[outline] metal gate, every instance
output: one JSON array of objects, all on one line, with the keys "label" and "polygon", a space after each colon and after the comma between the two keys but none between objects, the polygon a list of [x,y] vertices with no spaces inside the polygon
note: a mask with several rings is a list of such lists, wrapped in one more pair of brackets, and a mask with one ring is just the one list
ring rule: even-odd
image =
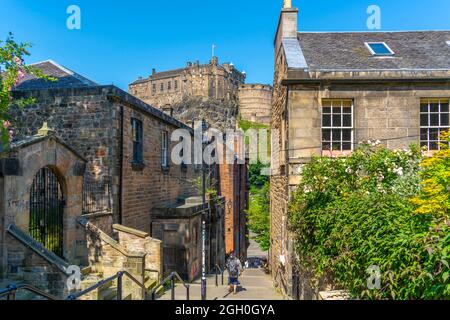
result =
[{"label": "metal gate", "polygon": [[50,251],[61,257],[63,256],[63,219],[64,203],[62,189],[57,177],[51,169],[47,168],[42,168],[36,175],[31,188],[30,197],[30,218],[29,231],[31,236]]}]

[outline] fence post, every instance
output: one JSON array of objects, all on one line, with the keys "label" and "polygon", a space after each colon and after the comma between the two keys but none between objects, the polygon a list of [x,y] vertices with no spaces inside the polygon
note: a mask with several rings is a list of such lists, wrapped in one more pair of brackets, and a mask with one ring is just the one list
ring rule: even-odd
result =
[{"label": "fence post", "polygon": [[7,297],[7,300],[16,300],[16,295],[17,289],[16,285],[10,285],[9,287],[8,285],[8,289],[12,290],[8,293]]},{"label": "fence post", "polygon": [[117,282],[117,300],[119,301],[123,299],[122,295],[123,291],[122,292],[123,284],[123,274],[124,273],[120,272],[116,275],[118,275]]}]

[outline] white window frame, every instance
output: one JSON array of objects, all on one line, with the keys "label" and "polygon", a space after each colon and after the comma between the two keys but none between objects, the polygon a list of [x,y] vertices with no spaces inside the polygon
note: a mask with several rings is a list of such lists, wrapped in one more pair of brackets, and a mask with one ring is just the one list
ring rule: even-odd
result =
[{"label": "white window frame", "polygon": [[[323,99],[321,106],[321,149],[323,153],[331,152],[329,153],[337,152],[335,153],[352,152],[354,149],[354,99],[347,99]],[[342,138],[342,131],[341,132],[341,138],[339,142],[341,143],[341,150],[333,150],[333,130],[347,130],[351,130],[351,139],[350,144],[351,142],[350,150],[343,150],[342,145],[344,142]],[[344,102],[350,102],[351,112],[351,127],[343,126],[343,122],[344,115],[343,110],[344,106]],[[340,105],[341,111],[340,110],[341,120],[341,126],[333,126],[332,120],[334,115],[333,111],[333,107],[337,107],[333,104],[340,101]],[[324,126],[323,119],[325,103],[327,102],[331,102],[331,114],[330,112],[331,120],[331,126]],[[330,149],[332,150],[327,150],[323,149],[323,144],[325,143],[323,135],[323,130],[330,130],[330,145],[331,143]]]},{"label": "white window frame", "polygon": [[[365,44],[366,46],[373,56],[381,56],[379,57],[387,56],[391,56],[395,55],[395,52],[384,42],[365,42]],[[371,48],[370,44],[381,44],[385,46],[387,48],[390,53],[391,54],[378,54]]]},{"label": "white window frame", "polygon": [[[427,98],[425,99],[421,99],[419,108],[421,108],[422,104],[427,103],[428,105],[428,109],[426,113],[420,110],[420,116],[419,121],[421,121],[422,114],[428,114],[428,126],[423,126],[420,122],[420,146],[423,142],[427,142],[427,151],[437,151],[441,149],[440,143],[441,143],[440,137],[442,130],[450,130],[450,124],[446,126],[442,125],[441,120],[441,114],[446,113],[450,116],[450,98]],[[439,126],[431,126],[431,114],[439,114]],[[438,136],[438,140],[430,140],[430,129],[438,129],[439,133]],[[439,107],[438,112],[431,112],[431,103],[434,101],[438,101]],[[449,105],[449,112],[443,112],[441,107],[444,101]],[[427,138],[424,140],[421,133],[422,129],[427,129]],[[430,146],[432,142],[438,142],[438,149],[431,149]]]},{"label": "white window frame", "polygon": [[161,134],[161,166],[164,167],[168,167],[168,159],[169,145],[168,132],[166,131],[162,131]]}]

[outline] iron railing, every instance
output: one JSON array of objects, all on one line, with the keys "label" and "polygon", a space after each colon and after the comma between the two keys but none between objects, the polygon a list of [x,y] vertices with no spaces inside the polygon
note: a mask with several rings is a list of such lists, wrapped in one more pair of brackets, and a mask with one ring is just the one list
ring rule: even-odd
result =
[{"label": "iron railing", "polygon": [[126,276],[141,288],[143,300],[147,300],[147,291],[144,284],[140,282],[134,277],[126,271],[122,271],[108,278],[103,280],[92,286],[84,290],[74,294],[69,295],[65,300],[76,300],[83,296],[84,296],[95,290],[112,281],[117,280],[117,293],[116,300],[123,300],[123,277]]},{"label": "iron railing", "polygon": [[102,213],[111,211],[111,188],[109,182],[100,182],[89,176],[85,176],[83,184],[83,215],[89,214]]},{"label": "iron railing", "polygon": [[64,198],[61,186],[55,173],[49,168],[45,167],[39,171],[33,181],[30,192],[30,210],[29,233],[33,239],[35,239],[50,251],[61,257],[63,256],[63,232]]},{"label": "iron railing", "polygon": [[156,293],[161,287],[165,287],[166,283],[170,281],[171,291],[171,300],[175,300],[175,281],[178,279],[179,282],[185,287],[186,291],[186,300],[190,300],[190,286],[184,282],[177,272],[172,272],[169,276],[162,280],[151,292],[150,297],[151,295],[151,300],[156,300]]},{"label": "iron railing", "polygon": [[48,300],[60,300],[57,297],[43,291],[35,287],[25,284],[16,285],[14,284],[10,284],[12,285],[8,285],[5,289],[0,289],[0,298],[5,297],[5,295],[7,300],[16,300],[17,296],[17,292],[23,290],[23,291],[27,291],[33,293],[38,296],[42,297]]},{"label": "iron railing", "polygon": [[212,268],[211,272],[214,272],[215,276],[215,286],[218,287],[218,278],[219,274],[221,275],[221,279],[222,287],[224,284],[224,273],[226,268],[223,269],[217,264]]}]

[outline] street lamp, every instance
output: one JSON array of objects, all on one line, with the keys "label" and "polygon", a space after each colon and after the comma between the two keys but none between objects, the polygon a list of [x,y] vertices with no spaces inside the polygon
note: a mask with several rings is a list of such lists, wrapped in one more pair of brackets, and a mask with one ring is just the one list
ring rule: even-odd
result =
[{"label": "street lamp", "polygon": [[202,300],[206,300],[206,292],[207,288],[206,275],[206,213],[205,209],[206,205],[206,167],[204,161],[204,154],[205,145],[207,145],[209,141],[208,138],[203,134],[206,129],[206,124],[203,118],[202,120],[202,179],[202,201],[203,205],[202,220],[202,267],[201,290],[201,296]]}]

